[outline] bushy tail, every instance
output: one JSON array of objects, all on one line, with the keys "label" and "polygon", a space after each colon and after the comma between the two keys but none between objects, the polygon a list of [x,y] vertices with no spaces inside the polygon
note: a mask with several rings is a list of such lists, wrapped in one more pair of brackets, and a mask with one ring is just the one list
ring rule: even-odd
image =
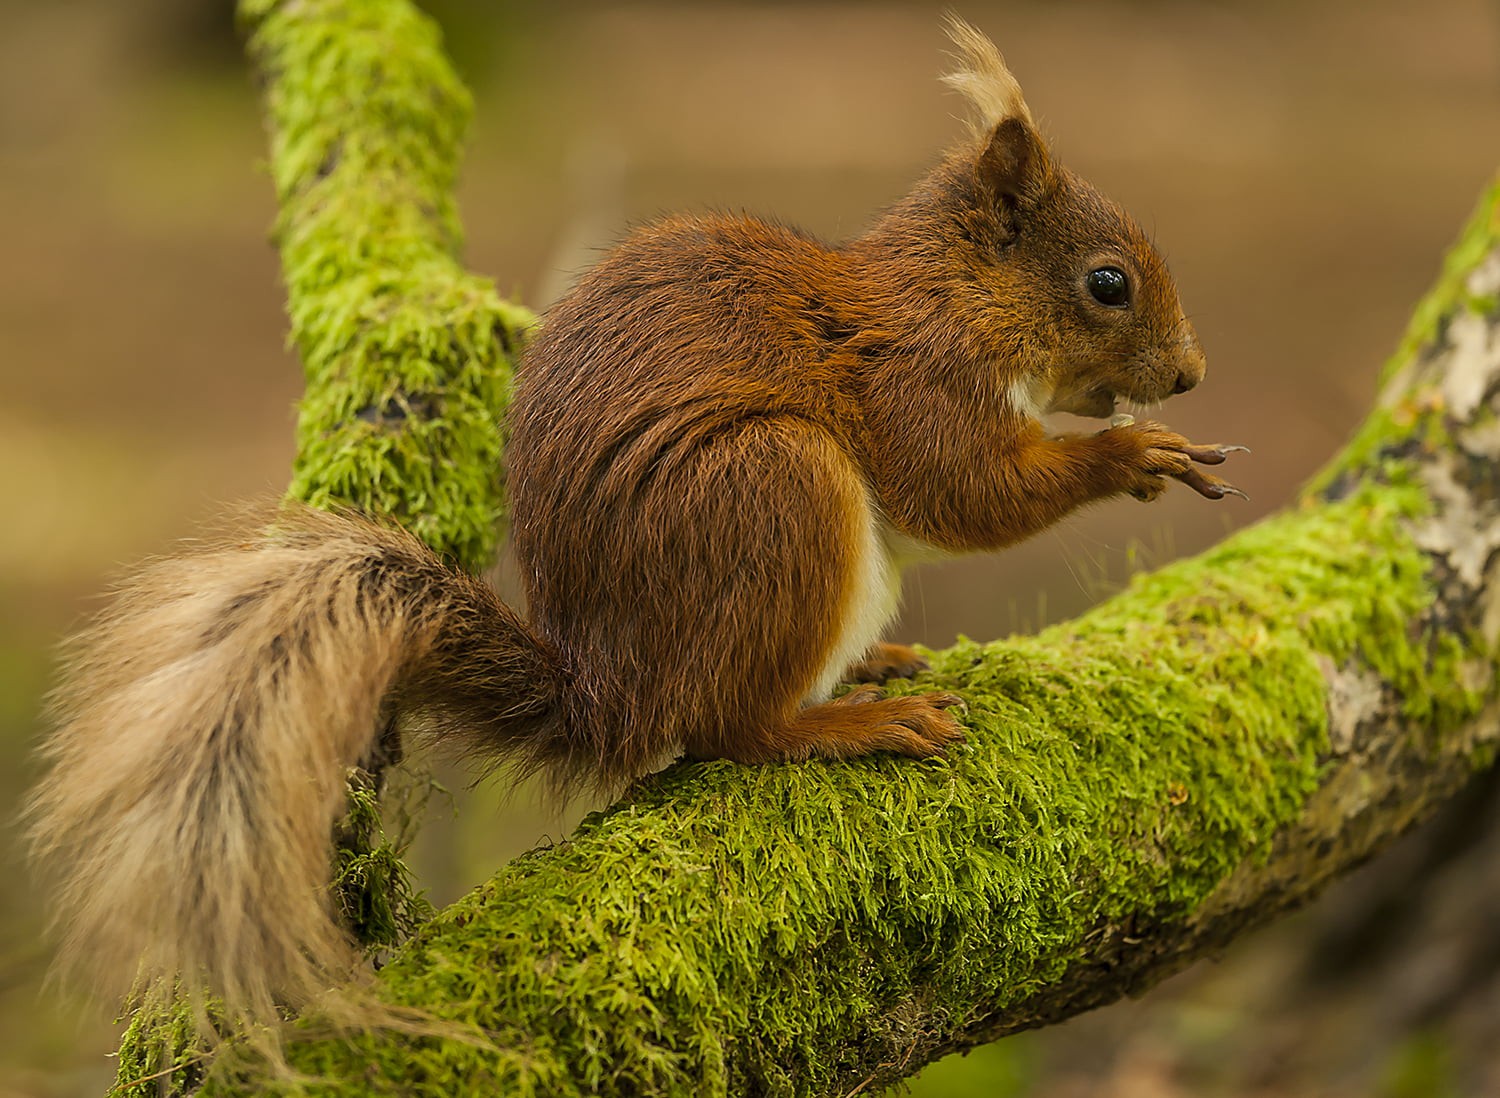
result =
[{"label": "bushy tail", "polygon": [[511,756],[523,765],[546,765],[561,748],[556,712],[560,677],[555,658],[485,583],[447,568],[412,536],[359,518],[298,508],[279,512],[269,529],[153,563],[124,584],[112,606],[72,643],[63,683],[52,700],[53,729],[43,751],[52,765],[29,805],[35,851],[55,871],[64,963],[101,989],[127,992],[139,976],[176,978],[217,995],[232,1014],[269,1022],[278,1003],[303,1003],[347,973],[356,950],[331,909],[331,828],[343,810],[346,769],[371,756],[392,714],[438,733],[462,733],[474,750]]}]

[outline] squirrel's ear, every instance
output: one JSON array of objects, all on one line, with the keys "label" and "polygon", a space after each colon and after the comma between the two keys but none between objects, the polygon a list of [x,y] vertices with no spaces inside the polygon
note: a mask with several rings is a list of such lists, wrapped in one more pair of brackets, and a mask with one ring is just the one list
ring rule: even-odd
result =
[{"label": "squirrel's ear", "polygon": [[973,110],[972,131],[985,142],[976,166],[979,183],[997,199],[1013,203],[1042,195],[1052,171],[1047,149],[1038,133],[1020,87],[994,43],[972,26],[951,13],[946,19],[948,35],[959,51],[959,68],[943,77],[945,84],[967,97]]},{"label": "squirrel's ear", "polygon": [[1014,204],[1022,204],[1039,199],[1046,189],[1052,170],[1048,151],[1029,120],[1012,116],[1001,121],[993,128],[976,164],[976,173],[979,184],[996,200]]}]

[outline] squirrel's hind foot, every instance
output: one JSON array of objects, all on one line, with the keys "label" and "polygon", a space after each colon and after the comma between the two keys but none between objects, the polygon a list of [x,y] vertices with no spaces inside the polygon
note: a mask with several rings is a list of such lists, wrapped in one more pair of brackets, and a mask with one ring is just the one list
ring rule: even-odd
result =
[{"label": "squirrel's hind foot", "polygon": [[909,678],[929,667],[928,661],[914,649],[905,645],[886,643],[876,643],[862,660],[852,665],[845,674],[843,681],[857,683],[880,683],[895,678]]}]

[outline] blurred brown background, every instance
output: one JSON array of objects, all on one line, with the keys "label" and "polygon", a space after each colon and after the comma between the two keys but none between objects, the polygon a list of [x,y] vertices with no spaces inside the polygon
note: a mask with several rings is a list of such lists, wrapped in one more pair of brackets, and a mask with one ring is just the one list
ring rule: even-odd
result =
[{"label": "blurred brown background", "polygon": [[[1029,628],[1082,610],[1136,570],[1195,550],[1284,503],[1362,418],[1381,362],[1500,156],[1500,50],[1494,9],[1478,0],[1251,0],[1058,3],[970,0],[953,6],[1000,41],[1060,157],[1135,212],[1168,254],[1211,361],[1207,383],[1169,405],[1163,418],[1192,437],[1251,445],[1232,475],[1255,501],[1211,504],[1179,489],[1149,508],[1127,500],[1098,508],[1008,554],[923,569],[910,577],[900,634],[935,645]],[[57,637],[95,602],[110,573],[188,532],[225,501],[278,492],[286,480],[299,369],[286,350],[259,119],[226,4],[187,0],[0,2],[0,456],[7,517],[0,524],[0,982],[0,1096],[97,1094],[108,1083],[114,1030],[79,1004],[40,990],[48,958],[35,894],[18,858],[13,808],[34,772],[28,756]],[[946,64],[937,3],[443,3],[431,4],[479,101],[461,195],[471,264],[518,298],[542,307],[627,226],[669,210],[710,207],[764,211],[833,238],[856,232],[960,133],[961,104],[934,79]],[[1497,885],[1481,837],[1497,832],[1494,798],[1484,790],[1320,905],[1135,1002],[935,1066],[916,1085],[922,1095],[1500,1095]],[[542,834],[564,834],[572,818],[482,789],[428,824],[418,860],[434,900],[448,901]]]}]

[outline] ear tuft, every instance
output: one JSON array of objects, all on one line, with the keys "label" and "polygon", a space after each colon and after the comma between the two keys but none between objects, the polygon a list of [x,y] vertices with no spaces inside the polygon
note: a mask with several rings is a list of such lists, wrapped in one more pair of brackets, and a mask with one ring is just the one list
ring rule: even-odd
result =
[{"label": "ear tuft", "polygon": [[997,47],[983,33],[950,11],[945,18],[947,34],[958,50],[959,68],[943,77],[943,82],[966,97],[974,109],[975,117],[970,123],[976,135],[988,134],[1004,121],[1014,119],[1024,122],[1028,128],[1034,129],[1034,123],[1018,82],[1007,66]]}]

